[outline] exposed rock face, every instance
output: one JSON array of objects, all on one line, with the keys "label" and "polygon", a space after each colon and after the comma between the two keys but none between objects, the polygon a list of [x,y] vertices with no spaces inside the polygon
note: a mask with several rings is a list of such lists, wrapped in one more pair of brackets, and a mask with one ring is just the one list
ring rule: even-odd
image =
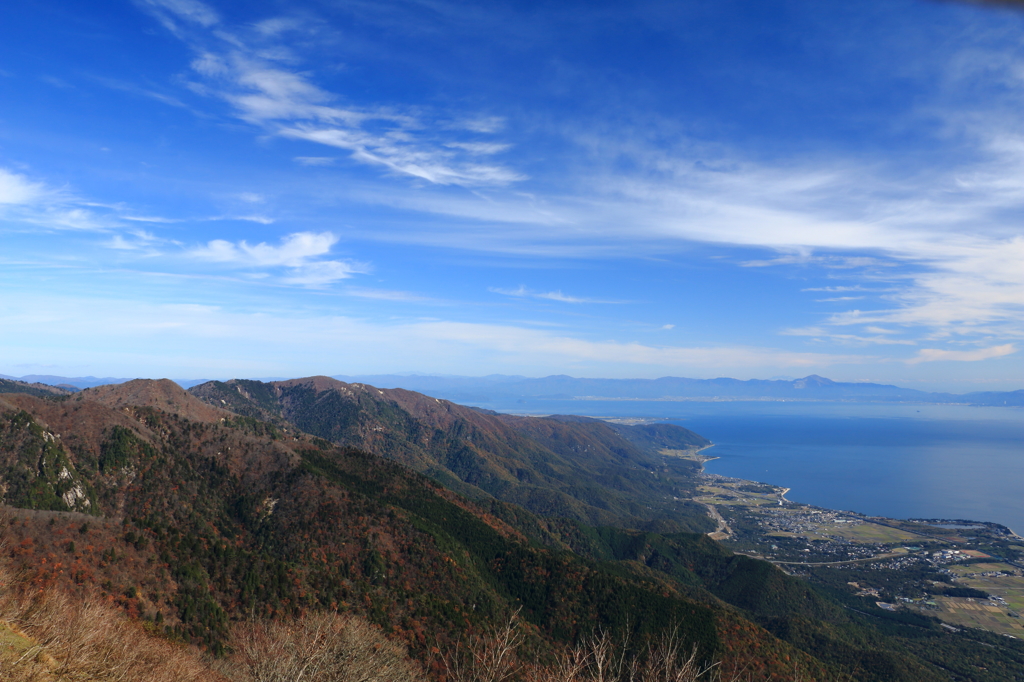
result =
[{"label": "exposed rock face", "polygon": [[47,424],[32,416],[23,406],[27,404],[54,405],[26,394],[16,394],[0,399],[0,486],[0,502],[18,506],[65,511],[88,511],[92,506],[88,485],[83,482],[60,436],[47,429]]}]

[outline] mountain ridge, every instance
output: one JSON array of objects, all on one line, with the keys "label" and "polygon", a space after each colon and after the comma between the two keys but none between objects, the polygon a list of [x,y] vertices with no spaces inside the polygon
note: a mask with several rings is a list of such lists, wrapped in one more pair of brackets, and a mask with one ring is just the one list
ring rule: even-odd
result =
[{"label": "mountain ridge", "polygon": [[[574,421],[492,414],[404,389],[382,389],[363,383],[350,384],[322,376],[278,382],[239,380],[201,384],[188,392],[207,403],[250,417],[297,429],[337,444],[376,452],[424,474],[459,493],[475,499],[495,498],[547,516],[561,516],[592,524],[624,523],[638,527],[654,522],[675,523],[678,530],[706,530],[709,522],[701,505],[680,501],[682,489],[692,489],[699,467],[692,462],[660,455],[644,428],[613,426],[599,420]],[[658,436],[662,448],[667,437],[676,450],[706,447],[711,442],[681,427],[665,425]],[[631,439],[623,438],[619,431],[630,432]]]},{"label": "mountain ridge", "polygon": [[[385,388],[402,388],[462,403],[483,403],[500,401],[510,406],[523,399],[575,399],[584,397],[661,400],[666,399],[766,399],[863,402],[904,402],[993,406],[1024,406],[1024,389],[1008,391],[932,392],[886,384],[863,382],[839,382],[814,374],[796,379],[757,379],[741,380],[724,377],[705,379],[666,376],[655,379],[619,379],[579,378],[566,375],[554,375],[536,378],[506,375],[491,375],[480,377],[426,375],[422,374],[339,375],[328,377],[350,384],[368,384]],[[128,378],[65,377],[46,375],[28,375],[21,378],[0,374],[0,379],[12,380],[81,389],[103,385],[128,382]],[[186,390],[210,380],[175,380]],[[253,379],[266,382],[289,381],[293,379]]]}]

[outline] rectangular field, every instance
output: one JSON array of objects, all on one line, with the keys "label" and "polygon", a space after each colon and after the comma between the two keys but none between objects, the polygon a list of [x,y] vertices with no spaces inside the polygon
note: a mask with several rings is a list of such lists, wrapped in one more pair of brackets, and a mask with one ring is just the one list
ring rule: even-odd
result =
[{"label": "rectangular field", "polygon": [[961,576],[970,574],[990,572],[1013,571],[1014,567],[1004,563],[973,563],[971,564],[965,564],[948,566],[949,570],[956,575]]},{"label": "rectangular field", "polygon": [[1024,637],[1024,626],[1022,619],[1010,617],[1006,608],[1001,608],[984,600],[947,597],[934,597],[939,609],[939,612],[927,611],[930,615],[935,615],[944,621],[954,625],[983,628],[994,632],[1009,634],[1019,637]]},{"label": "rectangular field", "polygon": [[[972,578],[962,578],[958,580],[957,584],[975,588],[1006,600],[1009,609],[1024,616],[1024,577],[1016,576],[1006,576],[992,577],[981,576]],[[1024,623],[1023,617],[1018,621]]]},{"label": "rectangular field", "polygon": [[859,524],[829,524],[820,526],[819,532],[830,535],[838,535],[854,542],[871,543],[905,543],[914,540],[916,536],[898,529],[871,523],[861,523]]}]

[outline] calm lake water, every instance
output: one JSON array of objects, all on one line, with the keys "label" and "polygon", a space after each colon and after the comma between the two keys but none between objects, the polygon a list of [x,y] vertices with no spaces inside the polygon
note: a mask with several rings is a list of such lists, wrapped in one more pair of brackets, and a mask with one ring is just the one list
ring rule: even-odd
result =
[{"label": "calm lake water", "polygon": [[956,406],[769,402],[708,403],[645,401],[536,401],[514,405],[486,405],[496,410],[522,413],[667,418],[712,440],[716,445],[704,453],[719,458],[705,465],[708,472],[790,487],[789,499],[824,507],[899,518],[934,518],[994,521],[1024,534],[1024,409]]}]

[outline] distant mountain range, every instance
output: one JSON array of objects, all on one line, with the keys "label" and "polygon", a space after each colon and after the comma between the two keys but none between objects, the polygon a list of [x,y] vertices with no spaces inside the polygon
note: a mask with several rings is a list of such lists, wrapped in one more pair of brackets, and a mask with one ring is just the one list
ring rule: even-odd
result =
[{"label": "distant mountain range", "polygon": [[[959,394],[924,391],[885,384],[838,382],[816,375],[796,379],[740,380],[730,378],[700,379],[669,377],[654,379],[619,379],[579,378],[563,375],[535,378],[505,375],[477,377],[414,375],[335,375],[331,378],[351,383],[364,383],[385,388],[402,388],[453,401],[472,404],[513,404],[521,400],[613,399],[666,400],[783,400],[863,402],[901,402],[990,406],[1024,406],[1024,390],[975,392]],[[0,375],[1,379],[56,386],[72,390],[126,382],[128,378],[66,377],[47,375],[31,375],[20,377]],[[204,380],[176,380],[184,389],[204,383]]]},{"label": "distant mountain range", "polygon": [[[107,385],[124,383],[136,377],[97,377],[93,376],[79,377],[68,377],[52,375],[41,375],[35,374],[16,377],[0,373],[0,380],[18,381],[33,384],[43,384],[67,389],[73,391]],[[179,379],[173,381],[186,389],[205,382],[209,379],[187,380]]]},{"label": "distant mountain range", "polygon": [[952,403],[998,406],[1024,406],[1024,390],[1008,392],[977,392],[962,394],[928,392],[884,384],[838,382],[816,375],[793,380],[739,380],[730,378],[700,379],[669,377],[654,379],[591,379],[557,375],[540,378],[498,375],[477,378],[469,377],[403,376],[397,375],[339,376],[333,377],[346,382],[361,382],[384,387],[400,387],[464,403],[491,403],[522,399],[562,400],[580,398],[661,400],[802,400],[813,401]]}]

